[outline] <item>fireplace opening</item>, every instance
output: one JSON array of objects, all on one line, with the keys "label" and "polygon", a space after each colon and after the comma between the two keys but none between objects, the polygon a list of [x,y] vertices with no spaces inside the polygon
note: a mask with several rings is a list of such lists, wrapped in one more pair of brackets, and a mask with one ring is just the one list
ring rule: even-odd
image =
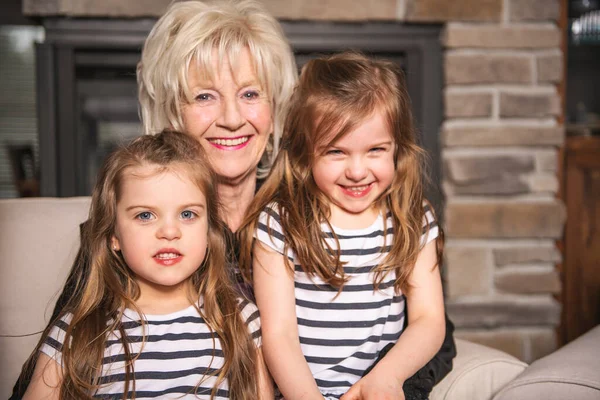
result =
[{"label": "fireplace opening", "polygon": [[[36,48],[40,147],[41,195],[62,197],[90,195],[98,168],[106,155],[119,144],[141,134],[138,112],[135,69],[144,40],[154,23],[152,19],[128,20],[51,18],[44,21],[46,37]],[[361,51],[373,57],[384,58],[399,64],[405,72],[421,143],[428,153],[432,184],[427,194],[437,210],[441,213],[439,130],[442,118],[442,53],[439,41],[441,25],[411,25],[395,23],[284,22],[282,24],[291,44],[299,67],[312,57],[349,49]]]}]

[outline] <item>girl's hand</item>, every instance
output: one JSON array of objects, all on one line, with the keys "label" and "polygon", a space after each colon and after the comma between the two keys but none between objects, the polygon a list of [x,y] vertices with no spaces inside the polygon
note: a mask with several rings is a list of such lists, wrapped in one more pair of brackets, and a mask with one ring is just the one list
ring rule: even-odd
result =
[{"label": "girl's hand", "polygon": [[386,375],[369,373],[353,385],[348,392],[341,397],[340,400],[406,400],[402,389],[403,382],[392,376],[384,376]]}]

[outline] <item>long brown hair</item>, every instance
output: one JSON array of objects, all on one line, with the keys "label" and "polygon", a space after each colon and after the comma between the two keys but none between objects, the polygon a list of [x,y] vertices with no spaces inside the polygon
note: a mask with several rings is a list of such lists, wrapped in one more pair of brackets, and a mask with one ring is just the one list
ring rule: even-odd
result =
[{"label": "long brown hair", "polygon": [[[241,316],[235,290],[226,269],[224,226],[220,218],[215,176],[199,143],[185,134],[165,131],[157,135],[143,135],[109,156],[99,174],[92,196],[89,219],[82,228],[81,247],[71,274],[75,282],[75,292],[56,320],[68,314],[72,316],[63,343],[71,343],[62,347],[62,368],[63,378],[60,389],[60,399],[91,399],[93,392],[99,388],[100,374],[108,332],[118,331],[125,352],[126,362],[124,400],[130,391],[136,392],[133,376],[133,363],[138,355],[131,352],[126,333],[121,324],[124,309],[129,308],[143,315],[135,303],[141,292],[133,274],[120,254],[111,248],[111,239],[115,233],[117,203],[126,170],[143,165],[157,166],[159,171],[171,170],[184,171],[205,195],[207,204],[208,234],[207,254],[202,264],[189,278],[194,292],[190,296],[190,303],[197,304],[197,296],[202,296],[204,307],[196,309],[221,342],[224,355],[224,365],[216,373],[217,381],[210,397],[215,397],[218,387],[224,380],[228,381],[230,397],[234,399],[255,400],[258,396],[258,386],[256,377],[257,353],[244,321]],[[48,328],[41,339],[40,344],[47,338]]]},{"label": "long brown hair", "polygon": [[[319,150],[336,141],[356,128],[376,112],[383,113],[395,145],[395,173],[392,185],[377,199],[376,207],[391,210],[394,238],[389,254],[374,270],[374,283],[377,288],[389,271],[396,271],[395,290],[407,292],[408,280],[422,246],[420,241],[424,228],[423,162],[426,154],[417,143],[410,102],[403,73],[397,65],[387,61],[370,59],[360,53],[346,52],[340,54],[311,60],[303,67],[284,129],[282,147],[271,172],[249,208],[241,235],[242,248],[240,260],[246,279],[250,279],[253,238],[260,214],[269,204],[276,203],[281,219],[280,223],[286,238],[286,246],[293,250],[304,271],[311,276],[316,276],[334,287],[341,289],[347,280],[339,255],[339,242],[334,233],[337,248],[328,245],[322,232],[321,223],[329,223],[329,201],[316,185],[311,172]],[[438,262],[441,255],[441,246],[438,246]]]}]

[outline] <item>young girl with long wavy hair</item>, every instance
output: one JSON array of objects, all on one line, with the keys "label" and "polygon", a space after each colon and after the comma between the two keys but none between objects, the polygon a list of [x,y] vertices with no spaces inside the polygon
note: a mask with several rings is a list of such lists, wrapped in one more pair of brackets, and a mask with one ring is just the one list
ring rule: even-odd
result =
[{"label": "young girl with long wavy hair", "polygon": [[75,292],[56,320],[44,333],[36,351],[41,352],[24,399],[130,399],[170,398],[187,399],[245,399],[272,398],[272,385],[265,371],[260,350],[260,324],[255,304],[238,298],[225,267],[226,259],[223,226],[220,220],[214,174],[200,144],[191,136],[174,132],[163,132],[154,136],[148,135],[136,139],[110,156],[100,172],[93,193],[88,221],[83,226],[81,249],[76,262],[89,263],[88,268],[73,269],[87,272],[86,276],[75,276]]},{"label": "young girl with long wavy hair", "polygon": [[251,264],[256,301],[261,314],[264,356],[275,382],[285,399],[404,399],[403,382],[434,356],[442,344],[445,330],[442,288],[438,265],[441,254],[441,236],[431,208],[424,198],[421,167],[424,152],[417,144],[408,94],[401,70],[391,62],[373,60],[356,53],[345,53],[310,61],[304,66],[285,127],[281,150],[270,174],[255,198],[244,227],[241,264],[249,279]]}]

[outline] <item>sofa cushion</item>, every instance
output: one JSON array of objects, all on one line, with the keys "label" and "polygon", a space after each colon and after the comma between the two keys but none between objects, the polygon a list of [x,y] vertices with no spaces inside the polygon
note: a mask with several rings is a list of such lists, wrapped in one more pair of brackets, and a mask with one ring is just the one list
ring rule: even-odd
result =
[{"label": "sofa cushion", "polygon": [[533,399],[556,400],[572,399],[583,400],[600,400],[600,325],[589,332],[551,354],[536,361],[497,395],[493,400],[518,400]]},{"label": "sofa cushion", "polygon": [[87,219],[90,200],[89,196],[79,198],[60,198],[0,199],[0,252],[2,259],[0,266],[0,330],[0,398],[7,398],[24,362],[35,346],[50,317],[57,297],[63,285],[79,246],[79,224]]},{"label": "sofa cushion", "polygon": [[456,338],[457,355],[454,361],[452,371],[439,383],[435,386],[430,396],[430,400],[478,400],[491,399],[498,391],[522,372],[527,367],[525,363],[506,353],[481,345]]}]

